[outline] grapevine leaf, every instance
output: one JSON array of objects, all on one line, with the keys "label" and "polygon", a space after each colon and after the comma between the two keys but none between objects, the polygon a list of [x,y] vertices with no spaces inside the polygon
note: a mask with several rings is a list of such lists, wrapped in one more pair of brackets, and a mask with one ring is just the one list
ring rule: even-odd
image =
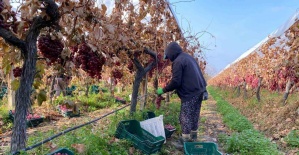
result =
[{"label": "grapevine leaf", "polygon": [[20,82],[19,79],[15,79],[11,82],[11,86],[12,90],[16,91],[19,87],[20,86]]},{"label": "grapevine leaf", "polygon": [[102,9],[101,14],[104,15],[106,13],[107,9],[106,5],[104,4],[101,5]]},{"label": "grapevine leaf", "polygon": [[35,80],[33,85],[35,89],[38,89],[42,83],[42,81],[40,80]]},{"label": "grapevine leaf", "polygon": [[11,70],[11,66],[9,61],[10,59],[9,60],[8,55],[5,55],[3,58],[2,64],[4,72],[5,75],[9,74]]},{"label": "grapevine leaf", "polygon": [[39,106],[41,106],[44,101],[46,101],[47,98],[46,93],[44,90],[40,90],[37,96],[37,101]]}]

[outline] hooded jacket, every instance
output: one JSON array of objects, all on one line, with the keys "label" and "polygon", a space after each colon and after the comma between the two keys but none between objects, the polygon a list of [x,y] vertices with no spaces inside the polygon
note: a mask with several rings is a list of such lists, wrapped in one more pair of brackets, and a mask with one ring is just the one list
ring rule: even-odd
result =
[{"label": "hooded jacket", "polygon": [[196,60],[190,55],[182,51],[182,48],[175,42],[171,42],[167,47],[165,51],[165,57],[166,59],[170,59],[173,63],[172,64],[172,78],[170,82],[167,86],[163,88],[163,92],[168,92],[174,90],[176,90],[182,102],[185,102],[191,100],[193,96],[200,95],[206,91],[206,85],[207,85],[200,68]]}]

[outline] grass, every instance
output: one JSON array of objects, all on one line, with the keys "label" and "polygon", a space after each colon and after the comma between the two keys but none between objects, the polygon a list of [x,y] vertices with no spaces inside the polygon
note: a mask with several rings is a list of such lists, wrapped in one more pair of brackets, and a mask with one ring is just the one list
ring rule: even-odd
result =
[{"label": "grass", "polygon": [[[115,139],[114,135],[117,128],[118,123],[122,120],[136,119],[136,120],[140,121],[144,120],[143,114],[147,111],[151,111],[155,113],[156,116],[163,115],[164,117],[164,124],[170,124],[176,128],[175,134],[181,133],[181,131],[178,119],[180,107],[180,103],[177,99],[175,94],[171,99],[172,103],[166,104],[162,102],[161,108],[159,110],[155,108],[154,104],[149,103],[144,111],[137,111],[133,114],[130,114],[128,108],[124,109],[106,117],[101,120],[101,123],[94,123],[64,134],[58,137],[43,145],[26,152],[21,153],[25,155],[34,154],[46,154],[51,151],[51,147],[56,146],[59,148],[67,148],[76,154],[85,155],[89,155],[93,154],[102,155],[116,154],[121,155],[128,155],[133,153],[135,155],[140,155],[143,153],[139,150],[134,149],[132,144],[130,141],[123,139]],[[72,125],[58,127],[57,128],[49,131],[44,132],[38,131],[33,134],[29,136],[27,146],[30,146],[36,144],[41,141],[67,129]],[[160,152],[155,154],[162,155],[167,155],[175,149],[169,144],[165,144]],[[83,144],[85,147],[83,152],[79,153],[73,146],[77,144]],[[91,98],[87,101],[92,101],[95,100]],[[88,96],[100,99],[96,96]],[[106,98],[104,95],[102,99]],[[83,122],[79,124],[83,124]]]},{"label": "grass", "polygon": [[288,145],[292,147],[296,147],[299,148],[299,130],[292,130],[284,139],[285,143],[286,141]]},{"label": "grass", "polygon": [[268,139],[263,135],[257,131],[253,129],[253,126],[250,121],[247,120],[247,118],[240,114],[240,112],[221,97],[221,95],[229,95],[226,93],[222,94],[215,88],[209,87],[209,92],[217,102],[217,110],[222,114],[224,123],[234,132],[231,136],[221,135],[219,137],[220,141],[224,144],[226,152],[234,154],[251,155],[277,155],[281,153],[278,150],[276,145],[274,144]]},{"label": "grass", "polygon": [[0,107],[0,120],[4,121],[3,122],[3,126],[1,126],[0,131],[0,133],[5,132],[8,130],[11,130],[13,126],[13,124],[9,117],[9,113],[7,112],[10,110],[6,107],[8,106],[2,105]]}]

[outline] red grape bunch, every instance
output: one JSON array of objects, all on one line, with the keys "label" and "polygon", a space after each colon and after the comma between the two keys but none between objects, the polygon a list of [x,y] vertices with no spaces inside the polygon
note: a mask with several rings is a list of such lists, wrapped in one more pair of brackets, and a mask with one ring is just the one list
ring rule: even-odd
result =
[{"label": "red grape bunch", "polygon": [[134,69],[134,66],[132,62],[129,62],[127,66],[128,70],[129,68],[130,73],[133,73]]},{"label": "red grape bunch", "polygon": [[20,77],[22,73],[22,68],[18,67],[17,67],[13,69],[13,73],[14,77]]},{"label": "red grape bunch", "polygon": [[39,37],[38,42],[38,48],[41,54],[46,58],[50,60],[50,64],[56,62],[61,63],[62,58],[61,57],[61,53],[64,47],[63,43],[58,39],[52,40],[50,35],[46,35]]},{"label": "red grape bunch", "polygon": [[112,71],[112,74],[115,79],[121,79],[123,77],[123,73],[116,69]]},{"label": "red grape bunch", "polygon": [[171,124],[167,124],[163,127],[169,130],[172,130],[176,128],[171,125]]},{"label": "red grape bunch", "polygon": [[161,105],[161,101],[165,99],[165,98],[160,95],[156,98],[156,108],[159,109]]},{"label": "red grape bunch", "polygon": [[[32,114],[28,113],[26,116],[27,121],[28,120],[37,119],[41,118],[41,116],[37,114]],[[11,111],[12,115],[15,115],[15,110],[13,110]]]},{"label": "red grape bunch", "polygon": [[101,57],[96,54],[96,52],[93,52],[91,48],[89,47],[87,43],[83,43],[76,47],[71,48],[72,52],[72,58],[74,63],[77,68],[80,68],[86,72],[87,72],[87,74],[93,78],[96,78],[101,79],[101,75],[102,67],[105,63],[106,61],[105,57],[101,56]]}]

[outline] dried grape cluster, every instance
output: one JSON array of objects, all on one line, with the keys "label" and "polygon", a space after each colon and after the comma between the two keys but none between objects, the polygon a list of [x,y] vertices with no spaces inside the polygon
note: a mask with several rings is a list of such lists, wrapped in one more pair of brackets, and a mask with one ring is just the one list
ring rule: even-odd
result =
[{"label": "dried grape cluster", "polygon": [[22,73],[22,68],[18,67],[17,67],[13,69],[13,73],[14,77],[20,77]]},{"label": "dried grape cluster", "polygon": [[38,42],[38,48],[41,54],[46,58],[50,60],[49,64],[56,62],[60,63],[62,62],[61,53],[64,47],[63,43],[59,40],[58,39],[52,40],[50,35],[46,35],[39,37]]},{"label": "dried grape cluster", "polygon": [[101,56],[101,57],[94,52],[92,50],[88,45],[87,43],[83,43],[79,45],[76,47],[71,48],[72,52],[72,58],[74,63],[77,68],[80,68],[86,72],[90,77],[95,78],[101,79],[101,75],[102,67],[105,63],[106,61],[105,57]]}]

